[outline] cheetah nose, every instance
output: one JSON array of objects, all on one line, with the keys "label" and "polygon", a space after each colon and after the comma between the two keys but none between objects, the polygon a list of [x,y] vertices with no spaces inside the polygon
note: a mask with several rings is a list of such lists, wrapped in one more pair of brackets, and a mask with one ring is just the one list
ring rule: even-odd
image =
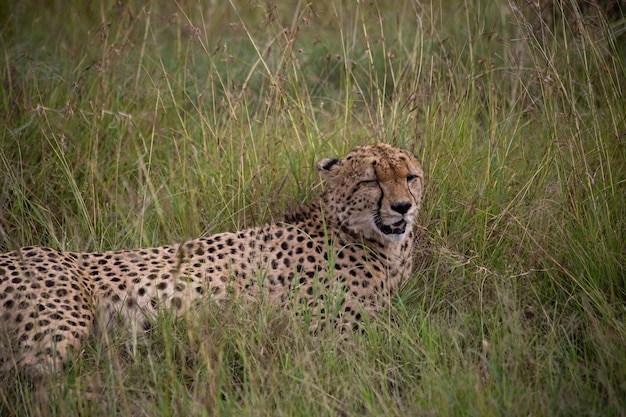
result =
[{"label": "cheetah nose", "polygon": [[396,203],[395,203],[391,205],[392,210],[393,210],[403,215],[406,214],[411,207],[412,206],[411,202],[407,201]]}]

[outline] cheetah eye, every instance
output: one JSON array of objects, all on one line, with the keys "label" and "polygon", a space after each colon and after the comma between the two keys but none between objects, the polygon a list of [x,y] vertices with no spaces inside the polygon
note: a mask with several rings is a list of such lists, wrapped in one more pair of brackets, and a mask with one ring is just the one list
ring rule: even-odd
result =
[{"label": "cheetah eye", "polygon": [[409,183],[413,181],[419,177],[416,175],[410,174],[406,177],[407,183]]},{"label": "cheetah eye", "polygon": [[362,179],[361,184],[367,185],[374,184],[375,184],[379,181],[376,179],[372,179],[370,180],[363,180]]}]

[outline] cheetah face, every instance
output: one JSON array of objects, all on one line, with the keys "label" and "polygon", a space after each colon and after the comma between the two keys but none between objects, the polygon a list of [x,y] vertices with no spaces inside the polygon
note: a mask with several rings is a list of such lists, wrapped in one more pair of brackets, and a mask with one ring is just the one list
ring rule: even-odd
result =
[{"label": "cheetah face", "polygon": [[325,197],[331,210],[343,227],[356,234],[382,242],[389,241],[398,242],[403,240],[412,228],[419,211],[423,192],[423,169],[411,153],[385,144],[357,147],[342,159],[324,159],[318,163],[318,170],[327,183]]}]

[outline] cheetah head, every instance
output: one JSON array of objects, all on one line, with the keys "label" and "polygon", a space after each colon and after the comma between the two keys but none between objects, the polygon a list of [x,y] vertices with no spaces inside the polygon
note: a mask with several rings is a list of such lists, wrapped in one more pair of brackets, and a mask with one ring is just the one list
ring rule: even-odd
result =
[{"label": "cheetah head", "polygon": [[423,169],[411,153],[385,144],[356,147],[342,159],[324,159],[317,164],[321,177],[327,182],[324,197],[331,215],[346,229],[352,233],[381,242],[393,241],[398,243],[406,237],[407,231],[411,230],[418,214],[423,192]]}]

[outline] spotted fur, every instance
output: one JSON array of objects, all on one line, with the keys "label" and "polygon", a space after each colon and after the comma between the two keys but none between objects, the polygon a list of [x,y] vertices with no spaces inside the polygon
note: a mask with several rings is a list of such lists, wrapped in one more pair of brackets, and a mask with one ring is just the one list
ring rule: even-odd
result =
[{"label": "spotted fur", "polygon": [[356,148],[342,159],[324,159],[317,164],[327,189],[318,200],[293,212],[280,221],[242,231],[222,233],[177,244],[152,248],[94,253],[66,252],[44,247],[27,247],[0,255],[0,362],[3,369],[25,369],[39,374],[58,369],[68,361],[71,349],[79,349],[91,333],[96,323],[104,328],[115,316],[134,330],[147,329],[159,311],[166,310],[178,313],[189,309],[194,300],[223,300],[231,295],[253,300],[264,297],[280,307],[311,311],[313,329],[329,322],[341,329],[351,329],[359,326],[366,314],[374,318],[388,305],[390,297],[402,279],[409,276],[414,235],[413,230],[423,193],[423,171],[411,153],[384,144]]}]

